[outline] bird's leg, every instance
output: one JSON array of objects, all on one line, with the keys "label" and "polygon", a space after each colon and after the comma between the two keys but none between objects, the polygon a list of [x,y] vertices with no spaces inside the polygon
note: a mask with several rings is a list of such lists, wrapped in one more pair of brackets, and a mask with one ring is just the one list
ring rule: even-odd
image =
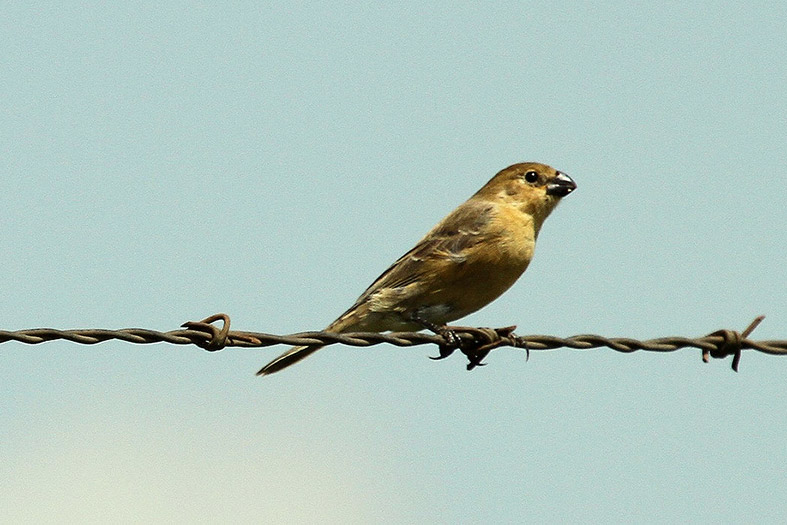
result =
[{"label": "bird's leg", "polygon": [[495,329],[464,326],[451,326],[453,330],[469,334],[473,337],[472,341],[467,342],[461,349],[462,353],[468,358],[467,370],[469,371],[478,366],[486,366],[482,361],[489,353],[493,349],[499,345],[499,335]]},{"label": "bird's leg", "polygon": [[438,325],[420,317],[417,313],[411,313],[411,320],[438,335],[442,336],[446,342],[439,345],[440,356],[436,357],[430,357],[430,359],[437,360],[443,359],[451,355],[455,350],[461,346],[461,341],[456,332],[445,325]]},{"label": "bird's leg", "polygon": [[[459,333],[472,335],[472,340],[461,340],[460,349],[468,359],[467,369],[471,370],[476,367],[486,365],[482,362],[490,352],[494,349],[507,344],[506,340],[512,337],[517,326],[511,326],[500,328],[495,328],[460,326],[446,326],[445,329],[452,330],[455,334]],[[529,358],[529,350],[525,344],[521,345],[526,349]]]},{"label": "bird's leg", "polygon": [[[504,344],[502,338],[512,336],[516,326],[511,326],[497,329],[487,328],[480,328],[465,326],[458,326],[438,325],[420,317],[416,312],[410,315],[412,321],[443,337],[446,342],[439,345],[440,356],[436,357],[430,357],[430,359],[437,360],[443,359],[451,355],[458,348],[468,359],[467,369],[471,370],[476,367],[486,365],[481,361],[494,349]],[[472,336],[472,340],[462,340],[458,333],[468,334]]]}]

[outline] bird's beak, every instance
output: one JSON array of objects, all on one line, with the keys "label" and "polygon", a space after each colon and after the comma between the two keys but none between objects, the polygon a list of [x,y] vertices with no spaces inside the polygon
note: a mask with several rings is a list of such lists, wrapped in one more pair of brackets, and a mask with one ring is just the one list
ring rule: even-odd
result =
[{"label": "bird's beak", "polygon": [[552,195],[560,197],[564,197],[576,189],[576,183],[566,174],[558,171],[556,176],[547,184],[546,189],[547,195]]}]

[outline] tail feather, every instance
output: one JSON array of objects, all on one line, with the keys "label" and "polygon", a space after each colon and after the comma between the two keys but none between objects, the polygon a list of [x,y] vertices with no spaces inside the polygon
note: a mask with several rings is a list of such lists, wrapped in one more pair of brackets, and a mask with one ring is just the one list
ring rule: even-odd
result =
[{"label": "tail feather", "polygon": [[[376,327],[371,327],[358,321],[363,321],[369,307],[364,303],[357,303],[341,316],[327,327],[324,331],[339,333],[350,331],[361,331],[365,330],[376,331]],[[290,349],[266,365],[256,374],[262,376],[268,375],[279,371],[302,360],[323,347],[322,345],[316,345],[312,346],[298,346]]]},{"label": "tail feather", "polygon": [[322,348],[322,346],[301,346],[297,347],[294,347],[273,360],[257,372],[257,375],[262,376],[268,375],[279,371],[302,360],[318,350]]}]

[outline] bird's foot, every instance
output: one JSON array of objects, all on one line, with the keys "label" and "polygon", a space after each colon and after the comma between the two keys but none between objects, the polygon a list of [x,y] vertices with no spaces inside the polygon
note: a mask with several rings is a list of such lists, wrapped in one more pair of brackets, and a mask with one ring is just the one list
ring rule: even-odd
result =
[{"label": "bird's foot", "polygon": [[439,343],[439,356],[429,358],[433,360],[440,360],[449,357],[454,351],[462,346],[462,341],[454,329],[445,325],[439,325],[422,318],[414,312],[411,317],[412,321],[419,324],[425,328],[440,336],[444,339],[444,343]]},{"label": "bird's foot", "polygon": [[462,352],[468,358],[467,371],[471,370],[479,366],[486,366],[483,361],[490,352],[496,348],[510,343],[506,340],[512,336],[516,326],[510,326],[496,329],[483,327],[479,328],[471,327],[451,327],[458,332],[471,334],[472,339],[464,342],[460,348]]},{"label": "bird's foot", "polygon": [[439,351],[440,355],[437,357],[430,357],[430,359],[439,360],[449,357],[457,349],[462,349],[462,341],[461,339],[455,330],[446,326],[436,326],[431,329],[434,333],[442,337],[446,342],[439,344]]},{"label": "bird's foot", "polygon": [[509,339],[516,338],[514,331],[517,326],[511,326],[500,328],[496,328],[438,325],[413,315],[412,320],[443,338],[444,342],[439,344],[439,356],[429,358],[433,360],[445,359],[458,349],[468,358],[467,370],[471,370],[476,367],[486,365],[482,362],[490,352],[497,347],[511,344]]}]

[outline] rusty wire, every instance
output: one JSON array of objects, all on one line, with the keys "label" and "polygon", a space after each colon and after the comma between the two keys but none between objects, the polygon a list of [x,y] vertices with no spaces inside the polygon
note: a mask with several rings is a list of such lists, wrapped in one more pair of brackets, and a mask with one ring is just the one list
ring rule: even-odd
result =
[{"label": "rusty wire", "polygon": [[[514,327],[496,328],[451,327],[451,333],[435,334],[420,332],[404,332],[380,333],[364,332],[339,334],[321,331],[302,332],[283,336],[264,333],[229,330],[230,320],[226,314],[216,314],[198,322],[186,322],[183,329],[165,332],[135,328],[115,330],[97,329],[62,330],[45,328],[11,331],[0,331],[0,343],[15,341],[27,344],[37,344],[54,340],[66,340],[81,344],[94,344],[110,340],[119,340],[136,344],[167,343],[181,345],[196,345],[208,351],[215,351],[227,347],[257,348],[278,345],[328,345],[340,343],[351,346],[369,346],[386,343],[402,347],[435,344],[440,348],[440,359],[448,356],[457,348],[469,358],[468,370],[480,365],[481,361],[492,349],[506,346],[520,348],[530,351],[558,349],[562,347],[585,350],[604,347],[623,353],[638,351],[671,352],[684,348],[701,349],[703,361],[708,362],[710,358],[733,357],[732,368],[737,372],[742,350],[753,350],[771,355],[787,355],[787,340],[755,341],[747,338],[765,316],[757,317],[743,333],[731,330],[718,330],[702,337],[692,338],[675,336],[644,340],[585,334],[563,338],[545,335],[518,336],[513,333]],[[212,324],[220,320],[224,322],[221,330]]]}]

